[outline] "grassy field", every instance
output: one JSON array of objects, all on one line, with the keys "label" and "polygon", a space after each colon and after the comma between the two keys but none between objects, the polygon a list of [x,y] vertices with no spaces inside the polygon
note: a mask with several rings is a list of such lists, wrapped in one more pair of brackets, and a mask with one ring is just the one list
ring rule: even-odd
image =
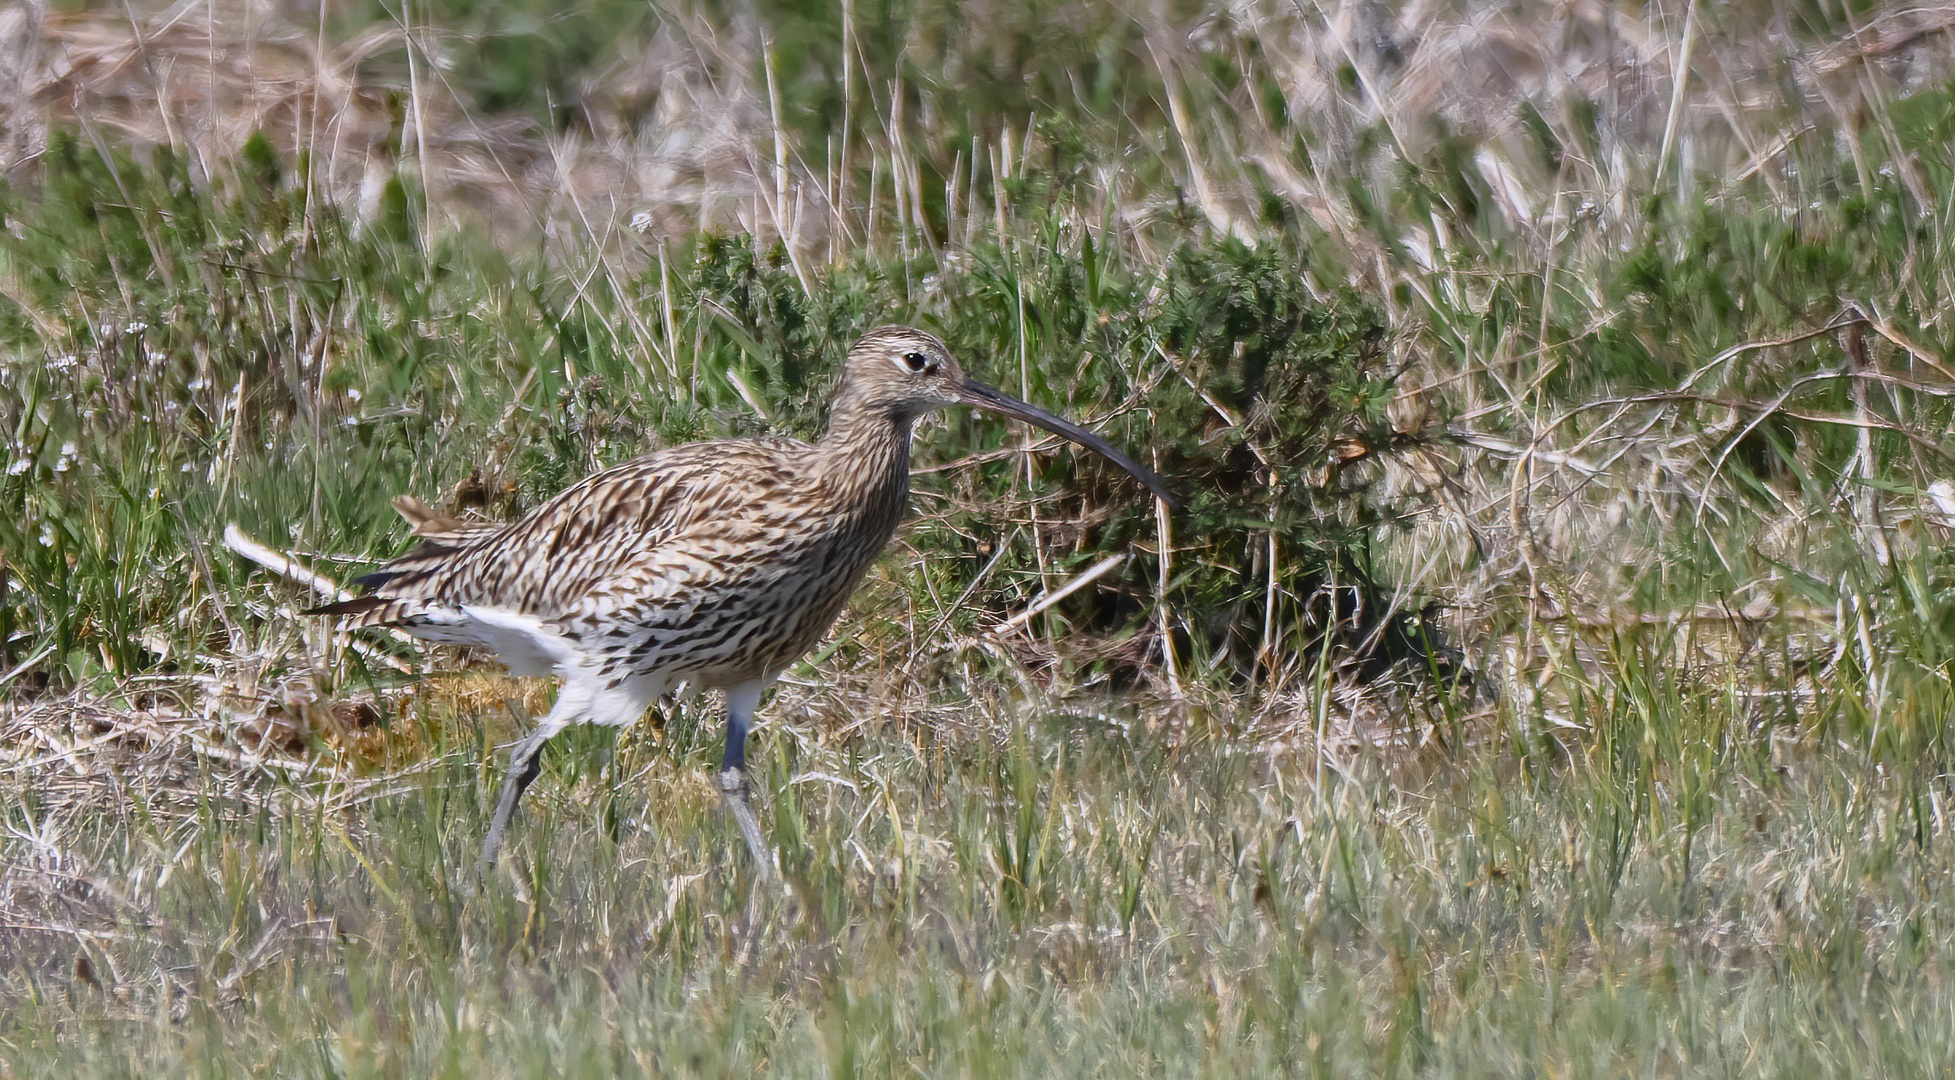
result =
[{"label": "grassy field", "polygon": [[[10,9],[0,21],[0,247],[0,1077],[812,1075],[835,1076],[1928,1076],[1955,1070],[1955,745],[1955,442],[1955,80],[1946,10],[1779,2],[1691,6],[1064,3],[688,6],[436,3]],[[318,592],[239,553],[253,541],[339,582],[406,545],[387,499],[412,492],[456,513],[506,520],[594,469],[696,437],[820,431],[831,374],[857,332],[891,320],[939,331],[978,376],[1084,422],[1165,474],[1185,505],[1162,515],[1110,466],[993,419],[958,414],[922,430],[914,515],[831,636],[762,706],[755,792],[786,883],[758,885],[710,778],[720,736],[716,702],[663,705],[634,729],[559,737],[488,889],[471,876],[507,746],[554,691],[464,654],[345,634],[297,614]],[[1045,601],[1114,554],[1123,561],[1056,604]]]}]

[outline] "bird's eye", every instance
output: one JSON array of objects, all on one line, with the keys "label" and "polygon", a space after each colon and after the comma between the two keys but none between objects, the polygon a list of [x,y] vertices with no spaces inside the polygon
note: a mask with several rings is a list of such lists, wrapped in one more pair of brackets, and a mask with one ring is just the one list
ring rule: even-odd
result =
[{"label": "bird's eye", "polygon": [[903,362],[909,371],[915,373],[921,373],[930,367],[929,359],[924,353],[912,351],[904,355]]}]

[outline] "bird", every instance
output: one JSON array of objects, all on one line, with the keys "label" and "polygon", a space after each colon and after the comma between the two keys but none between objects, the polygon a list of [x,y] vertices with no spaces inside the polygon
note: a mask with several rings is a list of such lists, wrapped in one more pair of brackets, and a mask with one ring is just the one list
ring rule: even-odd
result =
[{"label": "bird", "polygon": [[1162,479],[1082,427],[967,376],[947,346],[932,334],[910,326],[886,325],[869,330],[849,349],[830,403],[826,433],[815,443],[775,436],[703,441],[654,451],[582,478],[514,523],[470,522],[440,515],[408,496],[394,502],[420,543],[357,581],[367,594],[304,612],[343,618],[346,628],[393,626],[421,640],[487,648],[515,675],[559,677],[562,685],[550,711],[510,751],[508,769],[482,849],[477,873],[489,874],[519,799],[538,775],[543,745],[574,723],[627,726],[668,693],[718,690],[724,695],[725,741],[716,785],[764,879],[773,865],[748,799],[746,743],[762,695],[788,666],[822,640],[907,510],[913,428],[920,418],[949,406],[971,406],[1043,428],[1107,458],[1171,507],[1174,500]]}]

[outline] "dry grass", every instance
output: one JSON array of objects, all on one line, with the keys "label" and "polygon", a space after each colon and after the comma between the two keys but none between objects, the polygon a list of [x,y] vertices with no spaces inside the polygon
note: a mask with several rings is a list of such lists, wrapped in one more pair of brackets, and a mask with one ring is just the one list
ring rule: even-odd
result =
[{"label": "dry grass", "polygon": [[[951,227],[952,248],[993,227],[1000,208],[972,202],[980,172],[999,182],[1040,165],[1045,138],[1024,120],[984,117],[976,149],[948,143],[939,109],[961,103],[956,74],[979,69],[1000,36],[1037,20],[1002,9],[936,26],[940,13],[918,11],[910,49],[943,69],[909,75],[907,106],[888,96],[887,73],[850,70],[861,141],[855,163],[881,165],[867,190],[832,148],[801,143],[789,114],[811,107],[765,85],[772,31],[753,13],[660,7],[652,29],[616,41],[613,54],[580,78],[565,121],[552,127],[520,114],[483,115],[444,74],[479,41],[437,25],[394,19],[335,35],[322,8],[182,3],[159,9],[49,11],[34,3],[11,8],[0,31],[15,96],[0,109],[9,175],[30,170],[52,127],[80,127],[113,144],[174,147],[191,155],[198,176],[218,185],[252,133],[265,132],[282,155],[306,160],[305,186],[324,200],[371,218],[391,176],[412,176],[442,226],[492,227],[510,241],[546,234],[570,253],[608,250],[634,233],[655,240],[710,228],[781,237],[812,267],[858,244]],[[1190,199],[1214,229],[1255,235],[1265,190],[1304,213],[1348,252],[1343,262],[1374,286],[1398,283],[1391,257],[1407,257],[1439,287],[1468,290],[1472,281],[1443,272],[1459,242],[1435,222],[1404,221],[1395,236],[1379,237],[1347,190],[1380,137],[1414,164],[1457,154],[1499,228],[1574,276],[1639,235],[1645,221],[1637,194],[1668,175],[1686,200],[1703,177],[1727,177],[1789,198],[1796,184],[1785,172],[1797,143],[1821,126],[1880,137],[1880,106],[1945,76],[1955,15],[1944,6],[1876,8],[1854,34],[1828,39],[1813,14],[1752,4],[1699,13],[1690,25],[1677,5],[1651,5],[1634,15],[1599,4],[1517,4],[1495,9],[1424,3],[1405,7],[1254,5],[1175,19],[1118,5],[1076,4],[1059,23],[1084,34],[1132,22],[1134,78],[1150,108],[1091,118],[1096,198],[1077,206],[1082,219],[1145,243],[1173,199]],[[922,176],[943,177],[944,223],[931,230],[922,219]],[[1674,67],[1688,50],[1693,76],[1679,92]],[[1085,100],[1048,103],[1047,113],[1077,110]],[[1180,186],[1173,197],[1157,188],[1160,175]],[[1559,143],[1548,161],[1540,133]],[[1901,176],[1925,196],[1925,178]]]}]

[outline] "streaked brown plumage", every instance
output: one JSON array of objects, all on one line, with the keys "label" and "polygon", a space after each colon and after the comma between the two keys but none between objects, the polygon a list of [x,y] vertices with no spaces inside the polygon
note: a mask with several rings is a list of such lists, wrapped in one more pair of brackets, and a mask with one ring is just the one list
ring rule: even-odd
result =
[{"label": "streaked brown plumage", "polygon": [[348,616],[351,626],[394,625],[426,640],[488,647],[516,674],[562,676],[564,687],[549,715],[512,751],[511,769],[482,852],[485,866],[492,859],[513,808],[535,773],[542,744],[572,722],[625,725],[679,684],[727,693],[728,734],[720,784],[764,873],[770,864],[745,798],[744,744],[760,695],[785,667],[817,643],[895,530],[908,500],[911,429],[918,416],[950,404],[971,404],[1026,420],[1095,449],[1166,499],[1161,480],[1082,429],[965,377],[941,341],[912,327],[886,326],[868,332],[849,352],[824,438],[812,445],[783,437],[701,442],[652,453],[585,478],[512,525],[473,524],[438,516],[411,499],[396,502],[423,543],[362,580],[373,594],[312,612]]}]

